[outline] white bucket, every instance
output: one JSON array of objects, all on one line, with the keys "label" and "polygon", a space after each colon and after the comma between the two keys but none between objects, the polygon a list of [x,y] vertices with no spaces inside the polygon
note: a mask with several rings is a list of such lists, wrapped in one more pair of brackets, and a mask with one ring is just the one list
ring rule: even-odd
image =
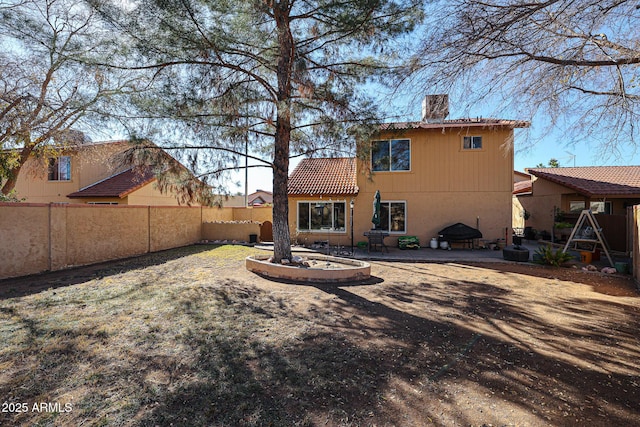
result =
[{"label": "white bucket", "polygon": [[448,247],[449,246],[447,241],[444,241],[440,242],[440,248],[443,249],[447,249]]},{"label": "white bucket", "polygon": [[433,249],[437,249],[438,247],[438,243],[437,238],[432,238],[430,242],[430,247]]}]

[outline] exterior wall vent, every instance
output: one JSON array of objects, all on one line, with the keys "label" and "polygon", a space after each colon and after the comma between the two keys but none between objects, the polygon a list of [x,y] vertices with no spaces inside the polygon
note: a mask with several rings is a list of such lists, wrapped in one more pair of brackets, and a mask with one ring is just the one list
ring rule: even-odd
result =
[{"label": "exterior wall vent", "polygon": [[429,123],[442,123],[449,113],[448,94],[440,94],[438,95],[427,95],[424,99],[422,105],[422,121]]}]

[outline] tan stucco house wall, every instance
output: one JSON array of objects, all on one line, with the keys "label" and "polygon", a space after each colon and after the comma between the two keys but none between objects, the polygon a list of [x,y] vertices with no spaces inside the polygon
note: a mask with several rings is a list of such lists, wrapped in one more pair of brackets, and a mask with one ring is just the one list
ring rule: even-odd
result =
[{"label": "tan stucco house wall", "polygon": [[17,198],[29,203],[63,203],[102,204],[109,203],[123,205],[175,206],[180,204],[172,193],[163,193],[157,188],[155,179],[150,180],[143,185],[135,187],[119,197],[67,197],[70,195],[94,184],[100,183],[122,171],[127,170],[128,166],[122,165],[118,160],[118,154],[127,149],[130,145],[125,141],[112,141],[101,143],[91,143],[64,151],[60,155],[70,157],[70,180],[50,180],[46,159],[29,159],[25,164],[18,178],[15,189]]},{"label": "tan stucco house wall", "polygon": [[126,168],[118,165],[114,156],[127,148],[127,142],[116,142],[89,144],[80,148],[70,149],[60,155],[71,157],[71,173],[70,180],[49,180],[46,159],[29,158],[23,167],[18,177],[15,189],[17,197],[29,203],[72,203],[67,195],[108,177]]},{"label": "tan stucco house wall", "polygon": [[[362,240],[363,233],[371,228],[372,203],[376,190],[380,190],[382,202],[406,202],[406,232],[392,233],[388,241],[392,245],[397,242],[397,236],[404,235],[418,236],[423,246],[442,229],[457,222],[479,228],[485,238],[492,239],[505,237],[505,229],[511,227],[511,197],[513,181],[513,151],[504,144],[513,137],[512,129],[484,129],[462,128],[456,129],[411,130],[393,137],[408,138],[411,142],[411,170],[406,172],[376,172],[369,176],[365,171],[368,165],[360,163],[358,178],[359,191],[354,212],[354,232]],[[463,149],[463,136],[482,136],[482,149],[474,150]]]},{"label": "tan stucco house wall", "polygon": [[[330,245],[351,245],[350,211],[349,202],[354,198],[353,225],[354,243],[365,240],[364,233],[372,228],[372,208],[375,191],[380,190],[382,203],[398,203],[404,206],[405,226],[404,231],[394,232],[385,240],[388,245],[396,245],[398,236],[417,236],[424,247],[441,229],[458,222],[480,229],[485,239],[511,238],[512,215],[513,167],[512,143],[514,135],[513,126],[469,126],[462,124],[456,126],[445,126],[382,132],[378,139],[405,139],[410,141],[410,168],[402,171],[370,172],[371,164],[357,161],[357,194],[315,194],[289,196],[289,220],[292,240],[302,243],[330,240]],[[336,202],[344,203],[346,208],[345,228],[339,231],[323,230],[301,232],[298,226],[298,206],[300,201],[317,203]],[[482,148],[476,149],[463,148],[464,136],[478,136],[482,138]]]}]

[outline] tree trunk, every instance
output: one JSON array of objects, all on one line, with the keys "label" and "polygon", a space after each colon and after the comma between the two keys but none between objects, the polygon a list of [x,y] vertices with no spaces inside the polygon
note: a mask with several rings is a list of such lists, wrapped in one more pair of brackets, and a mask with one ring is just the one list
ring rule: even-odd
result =
[{"label": "tree trunk", "polygon": [[1,194],[8,195],[15,187],[20,171],[22,167],[28,159],[31,154],[33,150],[33,144],[29,143],[22,149],[20,154],[20,158],[16,166],[10,169],[7,174],[8,178],[0,190]]},{"label": "tree trunk", "polygon": [[294,46],[293,37],[290,30],[289,11],[289,1],[283,0],[275,4],[274,11],[278,34],[279,54],[277,66],[278,91],[277,98],[277,116],[276,125],[273,170],[273,220],[274,258],[275,262],[279,262],[283,259],[291,259],[291,245],[288,218],[288,175],[291,128],[291,78]]},{"label": "tree trunk", "polygon": [[275,155],[273,175],[273,227],[274,249],[274,258],[277,263],[284,259],[291,259],[290,234],[288,219],[288,196],[287,191],[288,169],[288,142],[285,148],[281,141],[276,141]]},{"label": "tree trunk", "polygon": [[7,195],[14,189],[17,181],[16,176],[17,178],[17,172],[13,171],[17,168],[13,168],[12,170],[8,172],[9,177],[2,187],[0,191],[2,194]]}]

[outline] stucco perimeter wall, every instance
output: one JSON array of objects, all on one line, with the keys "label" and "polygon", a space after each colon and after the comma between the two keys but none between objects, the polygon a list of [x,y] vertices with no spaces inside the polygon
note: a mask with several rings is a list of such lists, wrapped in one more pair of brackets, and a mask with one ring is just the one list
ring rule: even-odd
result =
[{"label": "stucco perimeter wall", "polygon": [[153,252],[193,244],[200,240],[202,235],[202,213],[200,207],[156,207],[152,206],[147,208],[149,211],[149,252]]},{"label": "stucco perimeter wall", "polygon": [[39,205],[24,203],[16,204],[0,203],[0,278],[25,275],[49,269],[49,207],[45,205]]},{"label": "stucco perimeter wall", "polygon": [[230,223],[204,223],[203,226],[202,238],[208,240],[235,240],[249,242],[251,233],[260,236],[260,225],[257,223]]},{"label": "stucco perimeter wall", "polygon": [[226,240],[249,241],[250,234],[255,234],[260,236],[260,224],[267,221],[273,222],[272,207],[225,207],[223,208],[207,208],[203,210],[203,218],[202,239],[211,240]]},{"label": "stucco perimeter wall", "polygon": [[232,211],[233,221],[251,221],[258,222],[273,221],[273,211],[271,207],[267,206],[263,207],[258,207],[238,208],[234,207],[230,208],[233,212]]},{"label": "stucco perimeter wall", "polygon": [[51,209],[52,217],[52,233],[51,270],[57,270],[70,266],[84,265],[142,254],[148,252],[148,209],[144,207],[114,206],[62,205],[53,204]]},{"label": "stucco perimeter wall", "polygon": [[233,221],[233,209],[229,207],[207,207],[202,209],[202,219],[203,223],[209,222],[224,221]]},{"label": "stucco perimeter wall", "polygon": [[[72,266],[84,265],[122,258],[193,244],[203,238],[203,222],[239,220],[233,217],[250,217],[271,220],[271,209],[254,209],[253,213],[239,213],[241,209],[161,206],[135,206],[119,205],[115,206],[68,204],[0,203],[0,279],[63,269]],[[232,237],[223,234],[208,238],[217,239],[228,239]]]},{"label": "stucco perimeter wall", "polygon": [[272,208],[268,207],[204,207],[202,210],[202,223],[232,221],[253,221],[258,222],[273,221]]}]

